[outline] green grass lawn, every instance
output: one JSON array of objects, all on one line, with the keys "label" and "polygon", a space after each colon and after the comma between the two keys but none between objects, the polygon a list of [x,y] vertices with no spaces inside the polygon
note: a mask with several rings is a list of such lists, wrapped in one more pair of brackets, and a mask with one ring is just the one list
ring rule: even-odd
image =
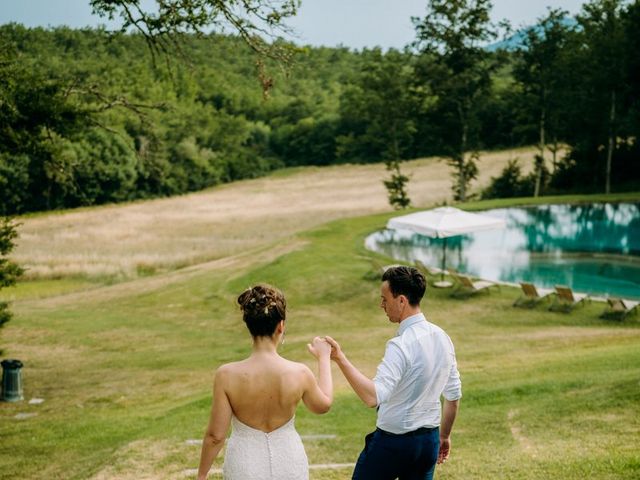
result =
[{"label": "green grass lawn", "polygon": [[[269,282],[284,290],[290,308],[283,356],[314,365],[304,345],[315,335],[332,334],[357,366],[372,375],[395,328],[378,307],[379,283],[370,279],[373,254],[364,249],[363,238],[384,225],[392,213],[338,221],[223,263],[182,275],[180,271],[143,278],[125,284],[97,287],[78,282],[76,294],[64,295],[74,285],[45,282],[15,292],[14,319],[3,329],[1,340],[7,357],[20,358],[25,364],[23,375],[25,398],[45,398],[42,405],[0,403],[0,478],[41,479],[188,478],[186,471],[197,467],[200,448],[186,441],[201,438],[209,415],[212,373],[219,364],[247,356],[252,345],[234,302],[238,293],[255,282]],[[548,312],[543,306],[530,310],[510,307],[519,290],[503,286],[500,291],[463,300],[450,298],[446,291],[429,290],[422,307],[429,319],[447,330],[455,343],[463,384],[462,406],[453,433],[452,459],[436,471],[440,479],[640,478],[640,327],[636,317],[621,323],[598,319],[605,305],[594,302],[569,314]],[[335,369],[337,394],[333,408],[326,416],[315,416],[300,407],[296,422],[301,435],[328,434],[337,437],[306,441],[310,463],[354,463],[363,443],[363,436],[374,428],[376,412],[363,406]],[[313,470],[311,479],[349,479],[351,469]],[[280,247],[284,253],[272,259],[267,252]],[[19,413],[37,414],[25,419],[14,418]]]}]

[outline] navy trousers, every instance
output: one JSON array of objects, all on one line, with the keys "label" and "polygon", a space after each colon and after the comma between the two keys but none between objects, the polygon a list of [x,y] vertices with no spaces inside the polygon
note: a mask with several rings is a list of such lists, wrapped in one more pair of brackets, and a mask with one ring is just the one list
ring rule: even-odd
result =
[{"label": "navy trousers", "polygon": [[407,434],[395,435],[377,429],[365,437],[365,446],[358,459],[353,475],[351,480],[432,480],[439,451],[439,428],[421,430]]}]

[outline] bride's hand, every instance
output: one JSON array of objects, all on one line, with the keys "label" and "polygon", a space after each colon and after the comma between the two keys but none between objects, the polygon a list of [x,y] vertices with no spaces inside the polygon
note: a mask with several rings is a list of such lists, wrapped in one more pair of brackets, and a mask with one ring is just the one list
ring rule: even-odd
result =
[{"label": "bride's hand", "polygon": [[316,336],[311,343],[307,345],[309,351],[314,357],[319,358],[323,356],[329,356],[331,353],[331,347],[324,338]]}]

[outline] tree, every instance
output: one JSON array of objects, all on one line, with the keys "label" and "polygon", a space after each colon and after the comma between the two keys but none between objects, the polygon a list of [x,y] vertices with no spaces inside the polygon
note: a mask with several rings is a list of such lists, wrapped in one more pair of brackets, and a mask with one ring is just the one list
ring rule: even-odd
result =
[{"label": "tree", "polygon": [[189,67],[177,61],[171,71],[152,63],[142,34],[109,34],[102,29],[28,28],[11,23],[0,28],[0,215],[142,198],[176,194],[242,178],[260,175],[284,165],[331,164],[336,162],[336,138],[340,124],[339,101],[348,77],[361,65],[362,54],[345,49],[309,48],[291,68],[290,76],[274,93],[269,102],[262,101],[260,89],[255,86],[255,54],[237,37],[218,35],[208,39],[185,34],[181,45],[191,63]]},{"label": "tree", "polygon": [[491,84],[490,72],[494,69],[489,52],[482,45],[496,36],[489,19],[489,13],[492,6],[490,0],[428,0],[426,17],[413,19],[417,34],[414,44],[420,51],[421,57],[417,77],[424,85],[427,92],[438,97],[432,111],[438,120],[432,124],[438,131],[443,143],[442,148],[448,157],[448,162],[454,169],[454,198],[464,202],[467,198],[470,181],[477,176],[476,158],[477,134],[479,130],[477,118],[482,97],[489,93]]},{"label": "tree", "polygon": [[68,92],[61,83],[45,74],[19,61],[18,53],[10,43],[0,36],[0,130],[0,214],[5,214],[60,206],[57,202],[59,189],[64,189],[69,179],[69,172],[56,154],[59,139],[74,134],[83,129],[88,117],[85,109],[69,99]]},{"label": "tree", "polygon": [[588,60],[590,68],[590,89],[592,101],[597,103],[598,112],[594,112],[599,120],[599,124],[603,126],[601,130],[606,138],[605,193],[611,193],[611,173],[613,157],[616,147],[616,140],[618,132],[621,106],[625,104],[625,97],[626,91],[624,65],[625,50],[624,45],[625,30],[622,19],[624,0],[594,0],[589,3],[585,4],[581,13],[577,18],[579,23],[583,30],[583,35],[588,54]]},{"label": "tree", "polygon": [[392,49],[385,54],[378,48],[363,53],[363,66],[350,87],[346,89],[341,98],[340,109],[344,132],[336,140],[339,158],[346,160],[367,161],[384,160],[387,169],[391,174],[391,178],[384,183],[389,192],[389,202],[396,208],[406,208],[411,204],[405,189],[409,178],[401,173],[400,162],[407,157],[410,152],[415,131],[414,115],[415,95],[411,88],[413,69],[410,56]]},{"label": "tree", "polygon": [[290,59],[293,51],[289,46],[276,42],[268,43],[265,38],[274,39],[276,33],[287,29],[284,20],[296,14],[301,0],[205,0],[156,0],[155,9],[146,9],[139,0],[89,0],[95,14],[114,20],[118,17],[122,20],[121,31],[125,32],[133,29],[143,35],[153,55],[160,52],[166,54],[174,47],[180,50],[182,37],[184,33],[207,34],[212,30],[222,32],[229,30],[239,36],[258,56],[256,64],[258,68],[258,75],[266,95],[273,83],[273,79],[267,75],[262,58],[271,58],[287,63]]},{"label": "tree", "polygon": [[400,161],[396,160],[385,161],[386,168],[391,174],[390,180],[384,180],[383,183],[387,189],[389,202],[392,207],[398,210],[410,207],[411,202],[406,189],[406,186],[409,180],[408,176],[403,174],[400,169]]},{"label": "tree", "polygon": [[[8,255],[13,249],[15,245],[14,240],[17,235],[16,228],[10,219],[5,217],[0,220],[0,289],[14,285],[19,277],[23,272],[22,268],[8,259]],[[0,302],[0,328],[11,319],[12,314],[9,310],[9,306],[7,302]]]},{"label": "tree", "polygon": [[542,174],[545,164],[545,152],[547,143],[548,131],[551,130],[557,142],[561,104],[564,93],[560,63],[563,50],[567,42],[567,36],[571,28],[566,22],[566,12],[557,9],[550,10],[547,16],[539,21],[537,25],[528,29],[522,46],[517,53],[517,61],[514,71],[514,76],[520,85],[525,95],[525,105],[532,109],[537,119],[539,136],[538,141],[539,154],[535,156],[534,172],[536,177],[534,192],[535,197],[540,195]]},{"label": "tree", "polygon": [[[137,182],[129,173],[136,171],[128,161],[126,176],[119,176],[109,165],[122,145],[137,153],[132,144],[136,141],[110,123],[116,115],[109,115],[109,111],[124,110],[139,117],[140,122],[146,121],[150,111],[163,109],[166,105],[132,100],[125,90],[129,85],[116,92],[109,86],[125,68],[104,71],[104,76],[99,76],[100,65],[92,72],[58,70],[58,79],[47,70],[47,60],[29,65],[18,60],[19,52],[10,39],[21,27],[7,29],[0,32],[0,166],[0,214],[32,210],[57,208],[78,202],[66,200],[71,197],[87,198],[86,203],[92,203],[93,199],[130,198],[131,193],[113,192],[105,197],[96,190],[88,196],[81,192],[75,173],[92,171],[99,165],[102,169],[102,178],[95,182],[100,190],[109,183],[119,189]],[[229,30],[239,36],[257,55],[258,77],[262,83],[265,96],[274,82],[266,73],[264,60],[270,58],[287,63],[294,49],[280,41],[268,42],[277,31],[285,29],[284,20],[296,13],[300,0],[251,0],[240,2],[233,0],[157,0],[155,8],[137,0],[89,0],[94,12],[104,17],[121,20],[120,35],[116,34],[112,39],[122,39],[122,32],[134,31],[144,38],[154,58],[158,51],[166,54],[167,63],[172,49],[181,53],[190,48],[193,37],[218,38],[208,30]],[[93,165],[79,165],[91,155],[91,147],[78,149],[74,142],[83,130],[91,132],[91,127],[99,127],[114,137],[101,142],[100,160]],[[78,47],[87,36],[67,29],[60,36],[65,50]],[[171,79],[187,92],[196,82],[184,81],[184,77]],[[106,48],[104,30],[99,30],[99,45],[94,46],[96,53]],[[153,72],[156,77],[167,73],[175,75],[182,73],[167,69]],[[43,45],[42,57],[52,50],[50,45]],[[35,36],[42,37],[43,29]]]},{"label": "tree", "polygon": [[[633,138],[637,140],[640,136],[640,56],[637,54],[640,49],[640,2],[636,2],[630,5],[624,16],[625,44],[625,81],[628,86],[629,102],[629,111],[627,123],[628,125],[628,138]],[[640,151],[640,142],[635,141],[629,150],[635,151],[635,155],[630,158],[637,158]],[[623,173],[624,178],[633,178],[633,173],[629,167],[628,162]],[[630,165],[635,165],[635,169],[636,179],[640,176],[640,166],[637,160]]]}]

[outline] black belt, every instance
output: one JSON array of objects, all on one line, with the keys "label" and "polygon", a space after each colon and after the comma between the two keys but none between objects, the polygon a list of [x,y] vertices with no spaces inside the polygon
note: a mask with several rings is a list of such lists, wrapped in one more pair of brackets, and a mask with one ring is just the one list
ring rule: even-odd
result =
[{"label": "black belt", "polygon": [[428,433],[434,431],[440,427],[421,427],[416,430],[400,434],[397,434],[385,431],[379,428],[376,429],[381,433],[385,435],[396,437],[409,436],[414,436]]}]

